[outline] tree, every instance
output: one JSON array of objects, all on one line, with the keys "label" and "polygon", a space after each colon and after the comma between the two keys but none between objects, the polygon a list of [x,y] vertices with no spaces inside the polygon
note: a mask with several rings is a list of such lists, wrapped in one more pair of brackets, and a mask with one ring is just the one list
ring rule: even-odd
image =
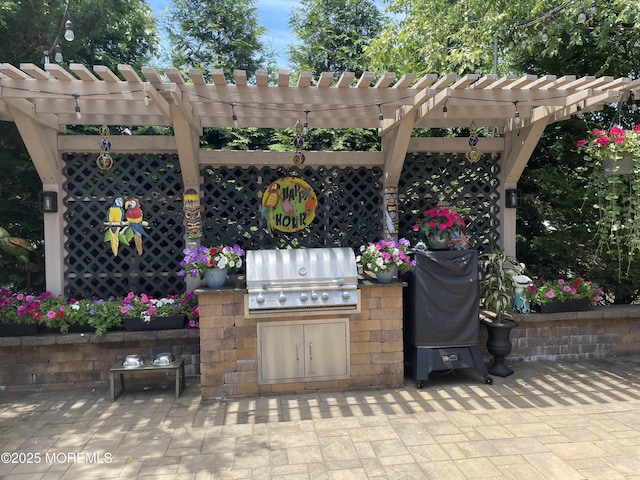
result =
[{"label": "tree", "polygon": [[258,25],[257,9],[253,6],[254,0],[173,0],[170,12],[173,22],[167,26],[169,36],[172,64],[177,68],[184,70],[190,67],[199,69],[206,73],[213,68],[222,68],[227,78],[231,78],[234,69],[246,70],[248,77],[253,77],[257,69],[265,68],[269,60],[266,51],[260,42],[260,38],[267,29]]},{"label": "tree", "polygon": [[[21,63],[33,63],[40,66],[45,51],[51,52],[50,58],[52,62],[55,44],[60,44],[65,62],[81,63],[90,68],[94,65],[104,65],[115,71],[118,63],[128,63],[138,69],[156,46],[155,21],[145,0],[54,0],[45,2],[0,0],[0,51],[2,61],[17,66]],[[42,185],[16,127],[12,122],[1,121],[0,129],[0,226],[4,226],[14,236],[26,238],[41,246],[43,237],[42,215],[39,209],[39,195]],[[0,257],[1,282],[24,284],[13,277],[13,258]],[[63,38],[66,8],[73,23],[75,38],[71,43]]]},{"label": "tree", "polygon": [[[396,0],[387,9],[394,15],[377,38],[373,40],[366,52],[374,68],[391,70],[400,73],[431,73],[435,72],[472,73],[489,73],[495,70],[497,74],[516,73],[553,73],[615,75],[619,73],[637,76],[640,53],[634,46],[640,41],[640,5],[634,0],[612,0],[597,3],[595,13],[587,6],[582,7],[585,14],[585,22],[577,23],[581,6],[579,2],[559,2],[550,0],[526,0],[485,2],[480,0]],[[543,31],[547,39],[543,40]]]},{"label": "tree", "polygon": [[375,4],[368,0],[302,0],[299,7],[293,7],[288,24],[302,43],[289,46],[289,60],[301,71],[309,71],[315,73],[352,71],[358,76],[369,67],[363,52],[371,40],[379,34],[382,24],[382,16]]},{"label": "tree", "polygon": [[[397,0],[388,9],[395,15],[366,51],[372,66],[398,72],[423,74],[432,72],[519,74],[589,75],[639,78],[640,49],[635,48],[640,42],[640,4],[635,0],[613,0],[595,3],[595,12],[588,3],[526,0],[487,2],[476,0]],[[606,127],[626,120],[628,127],[640,120],[624,107],[622,118],[615,107],[551,125],[545,130],[519,182],[523,206],[518,211],[517,258],[527,264],[527,274],[554,277],[561,275],[582,275],[609,289],[617,303],[628,303],[640,295],[640,262],[635,260],[624,278],[617,278],[619,262],[627,252],[599,251],[593,239],[594,223],[597,217],[590,192],[586,189],[589,175],[584,161],[575,149],[577,140],[586,137],[589,130],[597,126]],[[579,13],[586,14],[578,22]]]}]

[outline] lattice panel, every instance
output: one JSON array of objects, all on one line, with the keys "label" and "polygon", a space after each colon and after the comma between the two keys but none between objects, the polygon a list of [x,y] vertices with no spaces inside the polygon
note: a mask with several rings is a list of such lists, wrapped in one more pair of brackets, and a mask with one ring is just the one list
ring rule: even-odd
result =
[{"label": "lattice panel", "polygon": [[[69,154],[64,156],[65,193],[64,202],[66,208],[65,219],[65,296],[70,297],[85,298],[93,296],[104,298],[110,295],[119,296],[132,291],[158,296],[184,292],[184,278],[177,276],[184,246],[183,207],[183,188],[177,155],[145,155],[115,156],[112,170],[102,171],[96,166],[96,155]],[[118,257],[113,256],[109,243],[104,241],[104,222],[107,218],[108,209],[115,198],[120,196],[126,198],[135,197],[140,200],[145,220],[150,224],[145,230],[148,236],[143,239],[143,254],[138,256],[132,239],[130,246],[120,245]]]},{"label": "lattice panel", "polygon": [[398,189],[398,201],[400,232],[414,243],[420,239],[411,229],[423,210],[445,202],[454,207],[463,215],[467,226],[466,233],[470,240],[471,247],[481,250],[489,250],[497,247],[499,236],[498,232],[499,222],[497,215],[499,210],[498,179],[499,168],[497,159],[492,159],[490,155],[483,155],[478,163],[471,163],[462,155],[443,155],[409,154],[406,158]]},{"label": "lattice panel", "polygon": [[[177,155],[147,155],[114,156],[116,165],[105,173],[95,166],[95,155],[70,154],[65,156],[65,257],[66,297],[124,295],[130,290],[158,296],[184,291],[184,280],[177,275],[184,245],[182,198],[183,189]],[[383,230],[382,172],[381,168],[302,168],[294,166],[251,168],[208,167],[202,168],[203,244],[209,245],[238,243],[245,249],[342,246],[355,247],[381,238]],[[471,164],[462,156],[412,154],[407,156],[399,185],[398,211],[401,235],[415,242],[412,227],[421,211],[445,200],[462,212],[468,225],[467,232],[475,249],[495,248],[498,238],[498,163],[485,154],[478,163]],[[275,231],[271,236],[260,213],[262,193],[272,182],[286,176],[300,177],[311,185],[318,197],[317,216],[309,228],[293,233]],[[104,226],[109,206],[117,196],[140,198],[148,227],[142,256],[137,255],[134,245],[121,247],[119,256],[113,257],[108,243],[104,242]]]},{"label": "lattice panel", "polygon": [[[382,231],[382,171],[378,168],[302,168],[288,167],[239,168],[209,167],[202,168],[204,215],[203,213],[204,233],[203,244],[213,245],[238,243],[248,249],[348,246],[353,247],[380,238]],[[261,198],[266,188],[274,181],[287,176],[298,177],[309,183],[316,193],[318,200],[315,219],[309,228],[293,233],[274,231],[272,235],[267,232],[264,220],[261,216]]]}]

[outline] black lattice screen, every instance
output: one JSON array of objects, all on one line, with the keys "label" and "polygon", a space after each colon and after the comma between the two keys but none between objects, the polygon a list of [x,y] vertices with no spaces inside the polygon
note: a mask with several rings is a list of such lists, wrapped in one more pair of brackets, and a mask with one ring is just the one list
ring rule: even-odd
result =
[{"label": "black lattice screen", "polygon": [[[382,230],[382,171],[378,168],[301,168],[297,167],[227,168],[206,167],[202,171],[205,212],[204,217],[204,241],[208,244],[231,244],[236,242],[245,248],[252,249],[268,248],[357,246],[380,237]],[[262,194],[273,181],[286,176],[299,177],[311,185],[318,198],[315,220],[308,229],[290,234],[276,231],[271,236],[266,232],[264,220],[260,216]]]},{"label": "black lattice screen", "polygon": [[[105,173],[97,168],[94,155],[69,154],[64,156],[66,222],[65,267],[65,295],[70,297],[117,296],[133,291],[160,296],[184,291],[184,280],[177,275],[184,245],[184,234],[182,202],[183,188],[177,155],[144,155],[114,156],[114,167]],[[203,245],[239,244],[246,249],[298,247],[358,246],[381,238],[383,230],[382,173],[381,168],[295,167],[232,168],[211,166],[202,168]],[[474,248],[496,247],[498,222],[497,161],[484,154],[479,163],[471,164],[462,156],[412,154],[407,156],[399,185],[398,200],[400,235],[416,241],[411,228],[420,212],[444,200],[459,209],[468,223],[467,232]],[[308,229],[289,234],[277,231],[269,235],[260,214],[262,193],[272,182],[286,176],[300,177],[312,186],[318,198],[315,220]],[[112,256],[109,244],[104,242],[104,223],[110,205],[117,196],[139,198],[149,227],[142,257],[136,253],[134,245],[121,247],[119,257]]]},{"label": "black lattice screen", "polygon": [[483,155],[478,163],[471,163],[462,155],[447,155],[409,154],[406,158],[398,189],[398,201],[400,232],[414,243],[419,240],[413,233],[412,228],[422,211],[444,202],[457,209],[464,217],[466,224],[466,233],[469,238],[471,248],[482,250],[489,250],[497,247],[499,221],[497,216],[499,211],[497,186],[499,169],[498,159],[492,159],[490,155]]},{"label": "black lattice screen", "polygon": [[[64,157],[66,219],[65,293],[67,297],[87,298],[94,296],[125,295],[129,291],[142,292],[156,296],[184,292],[184,278],[177,276],[183,248],[183,188],[177,155],[141,155],[115,156],[112,170],[102,171],[96,166],[96,155],[70,154]],[[114,257],[108,242],[104,242],[104,226],[108,210],[115,198],[120,197],[135,197],[140,200],[145,220],[149,223],[148,236],[143,239],[143,255],[138,255],[132,240],[130,246],[120,246],[118,257]]]}]

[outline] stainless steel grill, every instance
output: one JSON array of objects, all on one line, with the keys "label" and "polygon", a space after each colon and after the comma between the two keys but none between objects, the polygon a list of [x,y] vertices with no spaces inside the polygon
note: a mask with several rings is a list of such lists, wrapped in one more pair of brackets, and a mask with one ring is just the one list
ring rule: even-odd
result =
[{"label": "stainless steel grill", "polygon": [[357,269],[354,252],[348,248],[310,248],[306,249],[272,250],[253,250],[246,253],[246,275],[248,295],[248,314],[257,313],[309,310],[358,310]]}]

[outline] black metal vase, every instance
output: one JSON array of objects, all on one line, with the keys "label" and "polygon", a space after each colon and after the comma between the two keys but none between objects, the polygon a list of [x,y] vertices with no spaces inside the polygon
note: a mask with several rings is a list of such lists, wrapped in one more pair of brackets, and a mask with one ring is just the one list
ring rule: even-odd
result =
[{"label": "black metal vase", "polygon": [[515,372],[505,365],[505,357],[508,356],[512,349],[512,344],[510,340],[510,336],[511,330],[519,324],[514,320],[505,320],[501,323],[495,322],[482,322],[487,329],[488,334],[487,347],[488,351],[494,357],[494,362],[492,366],[488,368],[488,373],[493,376],[508,377]]}]

